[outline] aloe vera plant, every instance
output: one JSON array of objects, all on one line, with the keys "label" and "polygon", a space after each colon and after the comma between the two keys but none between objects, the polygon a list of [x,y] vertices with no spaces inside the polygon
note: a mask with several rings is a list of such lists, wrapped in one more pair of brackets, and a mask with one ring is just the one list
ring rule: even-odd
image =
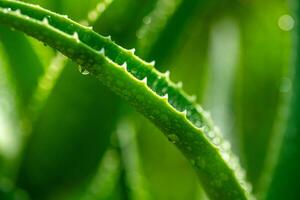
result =
[{"label": "aloe vera plant", "polygon": [[[87,199],[111,200],[124,199],[133,200],[196,199],[298,199],[297,182],[299,175],[297,171],[298,141],[298,64],[299,41],[297,40],[299,11],[289,12],[300,5],[278,0],[261,2],[182,0],[92,0],[83,5],[77,0],[58,1],[54,0],[0,0],[0,199],[79,200]],[[215,124],[220,125],[226,139]],[[44,6],[33,5],[24,2],[33,2]],[[212,111],[205,111],[200,104]],[[286,176],[288,170],[294,176]],[[126,105],[131,105],[138,113]]]},{"label": "aloe vera plant", "polygon": [[213,199],[223,198],[224,199],[245,199],[250,198],[249,186],[244,179],[244,174],[238,162],[237,158],[231,153],[229,143],[223,139],[219,130],[213,124],[209,115],[186,94],[182,89],[181,83],[175,84],[169,79],[169,72],[163,73],[155,70],[153,62],[149,63],[142,60],[134,55],[134,50],[127,50],[119,46],[112,41],[110,37],[104,37],[95,33],[90,27],[81,26],[66,17],[46,10],[36,6],[14,1],[0,1],[0,7],[1,22],[7,24],[28,34],[57,49],[83,67],[81,71],[84,74],[90,74],[96,77],[115,92],[127,101],[159,127],[165,134],[183,153],[190,161],[193,165],[205,188],[208,195]]}]

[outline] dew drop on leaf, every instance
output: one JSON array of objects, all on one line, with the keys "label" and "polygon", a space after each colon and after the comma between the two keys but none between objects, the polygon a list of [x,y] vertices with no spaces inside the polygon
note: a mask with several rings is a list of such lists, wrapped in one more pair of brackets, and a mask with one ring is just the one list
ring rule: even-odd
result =
[{"label": "dew drop on leaf", "polygon": [[175,144],[176,143],[180,142],[179,141],[179,139],[177,135],[175,134],[169,134],[168,137],[169,141],[170,141]]},{"label": "dew drop on leaf", "polygon": [[88,75],[89,73],[89,71],[84,68],[83,67],[79,65],[78,67],[78,71],[83,75]]}]

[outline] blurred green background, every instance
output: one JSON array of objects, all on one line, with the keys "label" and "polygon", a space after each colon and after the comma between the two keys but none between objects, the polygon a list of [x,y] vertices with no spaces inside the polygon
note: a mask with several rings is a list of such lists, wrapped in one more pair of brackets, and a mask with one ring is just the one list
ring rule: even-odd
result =
[{"label": "blurred green background", "polygon": [[[210,112],[215,122],[230,141],[234,151],[239,157],[253,188],[253,193],[260,199],[300,199],[299,183],[300,179],[300,117],[299,58],[300,51],[297,38],[299,34],[298,20],[300,15],[297,9],[298,1],[275,0],[87,0],[32,0],[27,2],[37,4],[56,12],[67,15],[80,23],[93,25],[96,32],[105,35],[110,35],[114,41],[126,48],[136,48],[137,55],[148,61],[155,60],[159,71],[171,70],[171,80],[183,82],[185,90],[190,94],[195,94],[199,103]],[[192,168],[176,148],[162,135],[158,129],[93,78],[79,73],[77,66],[52,49],[21,33],[0,25],[0,199],[7,200],[72,200],[196,200],[207,199],[205,193]]]}]

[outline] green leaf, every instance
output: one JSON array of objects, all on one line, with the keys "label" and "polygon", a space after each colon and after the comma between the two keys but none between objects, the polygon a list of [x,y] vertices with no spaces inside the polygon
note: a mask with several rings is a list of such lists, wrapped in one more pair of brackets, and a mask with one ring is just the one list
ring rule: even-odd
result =
[{"label": "green leaf", "polygon": [[[250,6],[239,8],[244,11],[239,17],[239,23],[241,27],[241,64],[238,69],[236,82],[234,107],[236,111],[237,130],[240,134],[239,136],[242,148],[241,151],[244,156],[243,161],[246,167],[247,175],[254,187],[256,193],[260,183],[259,182],[262,176],[270,176],[270,169],[263,171],[267,160],[271,157],[278,157],[274,151],[270,151],[269,146],[276,144],[277,133],[279,128],[278,123],[283,123],[281,116],[282,115],[280,106],[285,103],[283,100],[287,94],[285,92],[281,92],[280,85],[286,78],[291,56],[290,51],[290,34],[281,30],[277,24],[278,19],[282,14],[286,12],[285,3],[281,1],[273,1],[272,3],[268,2],[259,2]],[[264,13],[267,6],[270,12]]]},{"label": "green leaf", "polygon": [[[110,136],[115,124],[118,106],[116,104],[117,99],[105,88],[97,83],[95,79],[87,79],[81,75],[68,65],[64,70],[39,117],[33,125],[32,135],[29,140],[25,152],[23,153],[24,157],[20,168],[18,184],[30,192],[31,195],[41,198],[59,191],[67,188],[71,189],[88,180],[96,169],[100,160],[108,146]],[[88,113],[88,115],[82,115],[82,113]]]},{"label": "green leaf", "polygon": [[157,71],[153,68],[153,63],[148,63],[135,56],[132,51],[124,49],[112,42],[110,38],[104,37],[93,32],[90,28],[82,26],[65,17],[46,10],[39,7],[14,1],[0,1],[0,21],[22,31],[23,31],[59,50],[77,63],[84,66],[85,70],[95,76],[107,86],[127,101],[159,127],[169,139],[173,143],[177,146],[190,161],[193,165],[205,188],[207,193],[211,199],[246,199],[250,198],[248,185],[243,178],[243,172],[239,165],[236,157],[230,152],[228,143],[222,137],[221,133],[213,124],[210,118],[202,108],[191,100],[183,91],[180,86],[171,82],[169,78],[169,73],[164,74]]},{"label": "green leaf", "polygon": [[18,105],[16,101],[17,94],[15,92],[15,88],[10,79],[9,69],[7,56],[1,43],[0,44],[0,111],[1,109],[0,116],[0,181],[2,177],[3,178],[8,179],[14,174],[13,166],[14,160],[19,149],[19,140],[21,136],[21,131],[19,126],[17,126],[20,114],[18,109]]},{"label": "green leaf", "polygon": [[292,78],[292,85],[289,85],[291,90],[291,101],[289,107],[287,118],[287,124],[283,133],[282,139],[282,143],[278,148],[280,147],[278,162],[275,168],[271,183],[267,194],[265,198],[269,200],[274,199],[299,199],[300,196],[298,184],[300,177],[299,169],[300,163],[298,159],[300,155],[300,114],[300,90],[299,86],[300,82],[300,42],[299,38],[300,30],[299,24],[300,20],[300,5],[298,1],[292,1],[290,5],[291,10],[293,14],[289,16],[291,20],[295,20],[295,29],[293,32],[294,46],[293,50],[294,50],[295,59],[293,63]]},{"label": "green leaf", "polygon": [[[8,56],[8,61],[10,65],[9,71],[10,75],[13,79],[13,81],[16,86],[17,93],[19,97],[19,102],[21,109],[24,109],[27,105],[33,93],[34,89],[37,85],[38,79],[43,73],[44,68],[37,55],[29,42],[26,37],[16,32],[10,30],[2,26],[0,29],[0,38],[6,52]],[[19,55],[19,59],[15,59],[15,55]]]}]

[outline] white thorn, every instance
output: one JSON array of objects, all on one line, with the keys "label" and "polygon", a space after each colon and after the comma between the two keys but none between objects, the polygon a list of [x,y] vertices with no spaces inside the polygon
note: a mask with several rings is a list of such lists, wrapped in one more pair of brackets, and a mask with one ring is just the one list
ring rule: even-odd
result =
[{"label": "white thorn", "polygon": [[45,16],[42,21],[43,24],[48,25],[49,25],[49,22],[47,18]]},{"label": "white thorn", "polygon": [[133,55],[135,52],[135,48],[133,48],[128,51],[131,52]]},{"label": "white thorn", "polygon": [[109,35],[105,37],[106,39],[111,40],[111,36]]},{"label": "white thorn", "polygon": [[127,62],[125,62],[121,65],[121,69],[122,68],[126,70],[127,70]]},{"label": "white thorn", "polygon": [[186,116],[187,115],[187,111],[186,109],[183,111],[181,112]]},{"label": "white thorn", "polygon": [[182,88],[183,84],[181,81],[177,83],[177,87],[180,88]]},{"label": "white thorn", "polygon": [[163,96],[162,97],[163,99],[168,100],[168,93],[167,93]]},{"label": "white thorn", "polygon": [[153,66],[155,65],[155,61],[153,61],[149,63],[152,67]]},{"label": "white thorn", "polygon": [[141,83],[147,84],[147,77],[146,77],[140,81],[143,82]]},{"label": "white thorn", "polygon": [[76,41],[78,44],[80,40],[79,39],[78,33],[76,32],[74,32],[72,37],[76,40]]},{"label": "white thorn", "polygon": [[62,15],[62,17],[68,19],[68,15]]},{"label": "white thorn", "polygon": [[169,78],[170,76],[170,71],[168,70],[164,73],[165,77]]},{"label": "white thorn", "polygon": [[103,48],[101,48],[99,52],[101,55],[105,55],[105,49]]},{"label": "white thorn", "polygon": [[93,26],[87,26],[87,29],[92,30],[93,30]]}]

